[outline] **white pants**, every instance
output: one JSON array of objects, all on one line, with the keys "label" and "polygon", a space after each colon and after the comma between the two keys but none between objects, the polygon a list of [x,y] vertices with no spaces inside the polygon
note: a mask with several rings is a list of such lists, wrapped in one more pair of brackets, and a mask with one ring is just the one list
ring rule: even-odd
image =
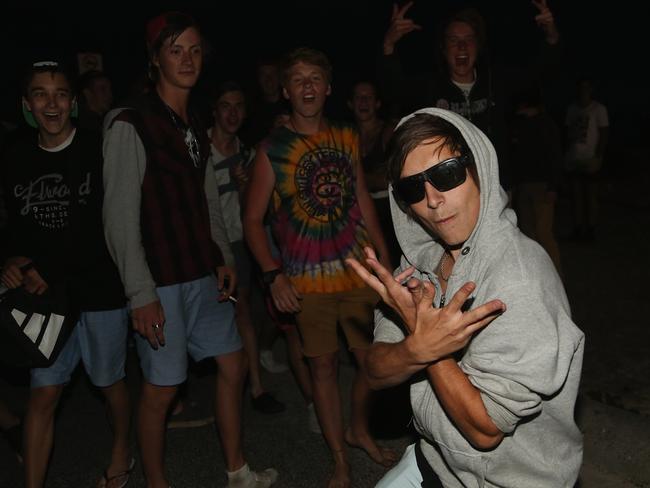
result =
[{"label": "white pants", "polygon": [[411,444],[406,448],[404,453],[398,464],[385,474],[383,478],[377,483],[376,488],[421,488],[421,484],[423,479],[417,464],[415,449],[415,444]]}]

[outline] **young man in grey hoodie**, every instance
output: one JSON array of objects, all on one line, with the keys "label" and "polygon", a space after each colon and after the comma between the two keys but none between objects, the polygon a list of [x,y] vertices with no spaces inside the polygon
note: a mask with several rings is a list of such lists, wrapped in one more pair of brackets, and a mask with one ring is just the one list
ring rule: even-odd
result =
[{"label": "young man in grey hoodie", "polygon": [[383,388],[410,380],[414,422],[422,439],[407,448],[401,462],[382,479],[377,487],[410,486],[480,487],[573,487],[582,461],[582,437],[574,421],[574,407],[578,390],[585,337],[572,321],[566,295],[553,263],[541,247],[518,230],[514,212],[507,207],[507,196],[499,184],[497,156],[487,137],[468,121],[449,111],[433,108],[420,110],[402,119],[393,136],[387,153],[393,221],[404,255],[394,276],[378,262],[371,250],[366,250],[368,269],[352,259],[347,261],[366,282],[379,292],[391,312],[377,311],[374,343],[367,356],[367,367],[373,388]]}]

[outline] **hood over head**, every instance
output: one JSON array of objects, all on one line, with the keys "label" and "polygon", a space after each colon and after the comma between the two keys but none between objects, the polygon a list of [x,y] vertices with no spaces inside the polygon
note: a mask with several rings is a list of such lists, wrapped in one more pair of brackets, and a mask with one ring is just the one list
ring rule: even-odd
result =
[{"label": "hood over head", "polygon": [[[463,248],[471,248],[491,235],[497,235],[504,226],[510,227],[516,225],[516,217],[514,211],[507,207],[508,199],[507,194],[500,185],[497,155],[493,146],[486,135],[468,120],[453,112],[437,108],[423,108],[401,119],[395,130],[417,114],[427,114],[442,118],[457,127],[467,144],[472,154],[478,175],[480,192],[480,210],[477,223],[467,241],[463,244]],[[403,210],[394,198],[392,184],[389,188],[392,217],[397,238],[408,263],[420,270],[432,270],[441,257],[444,248],[435,240],[437,236],[433,235]]]}]

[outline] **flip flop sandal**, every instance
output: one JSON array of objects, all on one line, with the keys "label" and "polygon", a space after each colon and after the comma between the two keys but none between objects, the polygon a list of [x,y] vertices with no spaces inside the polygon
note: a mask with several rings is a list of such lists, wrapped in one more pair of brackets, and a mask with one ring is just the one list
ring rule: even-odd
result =
[{"label": "flip flop sandal", "polygon": [[[135,464],[135,458],[131,458],[131,461],[128,469],[109,477],[107,471],[104,472],[96,488],[124,488],[128,483],[130,479],[131,472],[133,471]],[[123,480],[121,483],[117,484],[117,482],[121,477]]]}]

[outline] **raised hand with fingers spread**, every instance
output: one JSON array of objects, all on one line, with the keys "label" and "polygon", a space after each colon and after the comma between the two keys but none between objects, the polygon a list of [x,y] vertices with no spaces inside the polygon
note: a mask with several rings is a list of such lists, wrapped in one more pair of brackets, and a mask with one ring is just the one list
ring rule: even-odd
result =
[{"label": "raised hand with fingers spread", "polygon": [[385,55],[389,55],[393,53],[395,45],[402,37],[411,32],[423,29],[420,25],[416,24],[413,20],[405,17],[406,14],[415,2],[411,1],[401,6],[401,7],[394,3],[389,27],[384,37],[383,50]]},{"label": "raised hand with fingers spread", "polygon": [[492,300],[485,304],[466,312],[461,310],[466,301],[475,288],[475,284],[470,282],[461,287],[443,308],[434,307],[435,287],[431,282],[410,277],[415,269],[411,266],[394,277],[382,266],[377,261],[371,249],[366,248],[367,262],[375,275],[371,273],[357,261],[352,259],[347,260],[347,264],[371,287],[381,295],[383,301],[399,315],[410,335],[407,339],[414,363],[425,365],[462,349],[469,341],[473,333],[486,326],[500,314],[505,311],[505,305],[499,300]]},{"label": "raised hand with fingers spread", "polygon": [[[380,296],[384,302],[397,312],[406,325],[410,329],[414,326],[416,316],[414,303],[408,287],[416,287],[420,280],[411,277],[415,268],[409,267],[395,276],[379,262],[373,249],[366,247],[364,251],[366,255],[366,262],[373,274],[365,267],[355,259],[349,259],[345,261],[364,281],[369,286],[375,290]],[[406,287],[402,284],[406,281]]]},{"label": "raised hand with fingers spread", "polygon": [[463,312],[462,308],[466,301],[474,290],[476,285],[471,282],[466,283],[456,292],[451,300],[442,308],[433,307],[435,288],[431,282],[421,281],[419,286],[410,289],[416,306],[416,323],[411,333],[410,339],[412,346],[411,350],[417,362],[424,364],[433,362],[456,352],[465,347],[474,333],[486,326],[506,310],[505,304],[499,300],[493,300],[469,311]]}]

